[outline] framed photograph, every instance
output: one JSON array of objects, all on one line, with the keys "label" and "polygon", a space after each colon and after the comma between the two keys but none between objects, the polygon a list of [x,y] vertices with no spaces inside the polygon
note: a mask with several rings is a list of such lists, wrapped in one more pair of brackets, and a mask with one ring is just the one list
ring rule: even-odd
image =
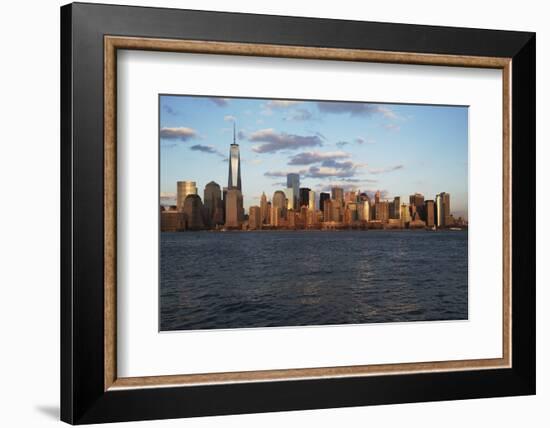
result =
[{"label": "framed photograph", "polygon": [[61,190],[62,194],[61,371],[61,416],[64,421],[75,424],[535,394],[535,37],[534,33],[87,4],[76,4],[61,7]]}]

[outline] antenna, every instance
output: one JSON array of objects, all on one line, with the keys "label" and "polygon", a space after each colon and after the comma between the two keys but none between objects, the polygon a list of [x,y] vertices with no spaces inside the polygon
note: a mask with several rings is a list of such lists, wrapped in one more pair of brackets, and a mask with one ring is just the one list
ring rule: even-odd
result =
[{"label": "antenna", "polygon": [[233,121],[233,144],[236,144],[236,128],[235,121]]}]

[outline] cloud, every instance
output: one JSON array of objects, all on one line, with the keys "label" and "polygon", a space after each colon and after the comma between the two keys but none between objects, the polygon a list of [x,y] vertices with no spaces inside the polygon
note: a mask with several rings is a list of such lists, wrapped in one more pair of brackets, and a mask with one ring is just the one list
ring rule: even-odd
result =
[{"label": "cloud", "polygon": [[392,110],[389,108],[385,106],[378,106],[378,112],[382,114],[385,117],[389,119],[397,119],[399,118],[397,114]]},{"label": "cloud", "polygon": [[302,101],[290,100],[268,100],[267,102],[261,105],[261,109],[260,114],[266,116],[270,116],[274,114],[274,110],[283,110],[300,104]]},{"label": "cloud", "polygon": [[[366,193],[372,199],[376,191],[377,190],[363,189],[362,184],[366,184],[362,182],[364,181],[351,182],[347,179],[343,179],[336,181],[332,181],[329,183],[321,183],[315,186],[316,190],[319,192],[326,192],[330,193],[332,187],[339,187],[344,189],[344,191],[356,191],[360,190],[362,193]],[[381,193],[381,197],[386,199],[388,192],[384,189]]]},{"label": "cloud", "polygon": [[199,137],[197,133],[194,129],[186,127],[165,127],[160,129],[160,137],[166,139],[180,139],[181,141],[185,141]]},{"label": "cloud", "polygon": [[334,152],[305,152],[299,153],[291,157],[288,163],[290,165],[308,165],[324,161],[330,159],[340,159],[347,158],[351,155],[341,151],[336,151]]},{"label": "cloud", "polygon": [[284,178],[290,173],[298,173],[302,178],[319,179],[325,179],[332,180],[336,179],[350,183],[371,183],[376,182],[376,180],[370,179],[364,179],[356,177],[356,176],[365,165],[354,162],[350,160],[340,161],[333,159],[326,159],[321,161],[319,165],[311,165],[309,168],[296,171],[285,171],[277,170],[264,172],[264,176],[272,178]]},{"label": "cloud", "polygon": [[290,115],[284,118],[284,120],[289,121],[304,121],[313,120],[313,116],[311,112],[310,111],[306,109],[300,108],[290,113]]},{"label": "cloud", "polygon": [[311,132],[318,136],[323,140],[327,140],[326,139],[325,135],[320,132],[315,132],[309,131],[307,132]]},{"label": "cloud", "polygon": [[[358,137],[353,140],[353,143],[360,145],[367,144],[375,144],[374,140],[368,139],[366,139],[362,137]],[[348,141],[338,141],[336,144],[337,147],[341,148],[352,143]]]},{"label": "cloud", "polygon": [[[388,106],[375,104],[354,102],[316,102],[318,109],[321,113],[340,114],[346,114],[352,117],[366,117],[378,115],[387,120],[387,123],[381,124],[384,128],[390,131],[400,131],[400,125],[396,121],[408,120],[407,118],[399,115]],[[363,139],[362,137],[359,137],[354,141],[359,144],[369,143],[373,143],[373,141]]]},{"label": "cloud", "polygon": [[321,137],[317,135],[303,136],[292,134],[288,134],[284,132],[278,133],[273,129],[269,128],[270,129],[263,129],[252,133],[248,136],[248,140],[252,142],[257,142],[262,144],[253,147],[252,150],[258,153],[272,153],[283,150],[295,150],[303,147],[322,146],[322,142]]},{"label": "cloud", "polygon": [[348,114],[351,116],[370,116],[376,114],[380,114],[387,118],[398,118],[393,111],[387,107],[374,104],[353,102],[317,102],[317,106],[320,112],[324,113],[343,114]]},{"label": "cloud", "polygon": [[302,174],[306,171],[304,170],[300,170],[302,171],[268,171],[264,173],[264,176],[272,178],[277,178],[286,177],[288,174],[293,173]]},{"label": "cloud", "polygon": [[375,179],[374,179],[354,178],[342,178],[341,180],[342,182],[351,183],[375,183],[379,181]]},{"label": "cloud", "polygon": [[341,162],[334,159],[327,159],[323,161],[321,165],[327,167],[332,167],[340,169],[348,169],[360,166],[351,161],[343,161]]},{"label": "cloud", "polygon": [[365,144],[374,144],[374,141],[372,140],[368,140],[362,137],[358,137],[354,139],[354,141],[355,143],[360,145]]},{"label": "cloud", "polygon": [[296,165],[305,165],[313,163],[318,163],[318,165],[310,165],[309,168],[296,171],[283,171],[277,170],[264,173],[265,177],[285,177],[290,173],[299,173],[303,178],[322,179],[328,179],[337,178],[341,179],[354,177],[364,165],[348,160],[339,161],[339,159],[350,157],[345,153],[341,152],[323,153],[307,152],[295,156],[290,160],[297,159],[296,162],[291,164]]},{"label": "cloud", "polygon": [[220,107],[225,107],[229,104],[229,100],[227,98],[217,97],[209,97],[208,99],[216,105]]},{"label": "cloud", "polygon": [[225,155],[224,155],[218,150],[214,147],[210,145],[205,145],[197,144],[190,147],[190,150],[204,152],[202,153],[214,154],[223,158],[225,158]]},{"label": "cloud", "polygon": [[232,115],[225,115],[224,117],[224,121],[236,122],[234,121],[236,121],[236,117]]},{"label": "cloud", "polygon": [[355,176],[360,168],[366,165],[355,163],[352,160],[340,161],[333,159],[327,159],[322,161],[320,165],[311,165],[305,174],[305,177],[312,178],[350,178]]},{"label": "cloud", "polygon": [[268,108],[272,108],[276,109],[292,107],[301,103],[301,101],[291,100],[270,100],[264,105]]},{"label": "cloud", "polygon": [[399,170],[404,168],[404,165],[398,164],[400,165],[396,165],[382,168],[368,168],[368,172],[371,174],[380,174],[394,171]]}]

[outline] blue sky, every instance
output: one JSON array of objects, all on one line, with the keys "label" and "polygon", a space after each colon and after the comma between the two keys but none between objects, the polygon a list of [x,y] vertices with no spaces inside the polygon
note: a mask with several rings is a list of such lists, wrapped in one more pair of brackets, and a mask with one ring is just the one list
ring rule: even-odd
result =
[{"label": "blue sky", "polygon": [[379,189],[384,197],[401,196],[403,202],[408,202],[408,196],[416,192],[423,193],[426,199],[435,199],[435,194],[445,191],[451,194],[451,211],[454,215],[467,217],[468,160],[468,107],[287,100],[160,95],[160,180],[161,200],[166,203],[174,199],[177,180],[196,180],[201,198],[206,184],[212,180],[227,187],[229,146],[232,142],[232,126],[236,123],[237,141],[240,146],[242,183],[245,209],[258,204],[263,190],[270,200],[273,193],[286,187],[286,174],[293,171],[300,174],[302,187],[309,187],[318,193],[336,185],[372,193]]}]

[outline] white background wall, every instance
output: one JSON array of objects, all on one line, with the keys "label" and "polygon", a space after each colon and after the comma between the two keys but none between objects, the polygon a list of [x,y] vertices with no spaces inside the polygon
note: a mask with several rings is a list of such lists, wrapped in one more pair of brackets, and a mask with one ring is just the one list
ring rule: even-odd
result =
[{"label": "white background wall", "polygon": [[[1,44],[0,91],[0,190],[2,201],[0,208],[0,380],[0,424],[7,427],[38,427],[58,425],[59,387],[59,62],[59,6],[63,3],[57,0],[27,1],[3,2],[0,17]],[[217,427],[344,426],[466,427],[471,426],[548,426],[550,397],[549,328],[550,316],[545,312],[550,279],[548,241],[548,229],[542,214],[550,211],[545,184],[550,182],[549,164],[550,160],[548,118],[549,75],[550,30],[545,2],[532,0],[514,1],[503,0],[495,1],[464,0],[457,2],[395,0],[384,2],[360,2],[355,0],[319,1],[274,0],[266,2],[238,0],[188,0],[125,1],[128,4],[379,21],[537,31],[537,158],[538,288],[537,292],[538,396],[309,411],[148,422],[141,426]]]}]

